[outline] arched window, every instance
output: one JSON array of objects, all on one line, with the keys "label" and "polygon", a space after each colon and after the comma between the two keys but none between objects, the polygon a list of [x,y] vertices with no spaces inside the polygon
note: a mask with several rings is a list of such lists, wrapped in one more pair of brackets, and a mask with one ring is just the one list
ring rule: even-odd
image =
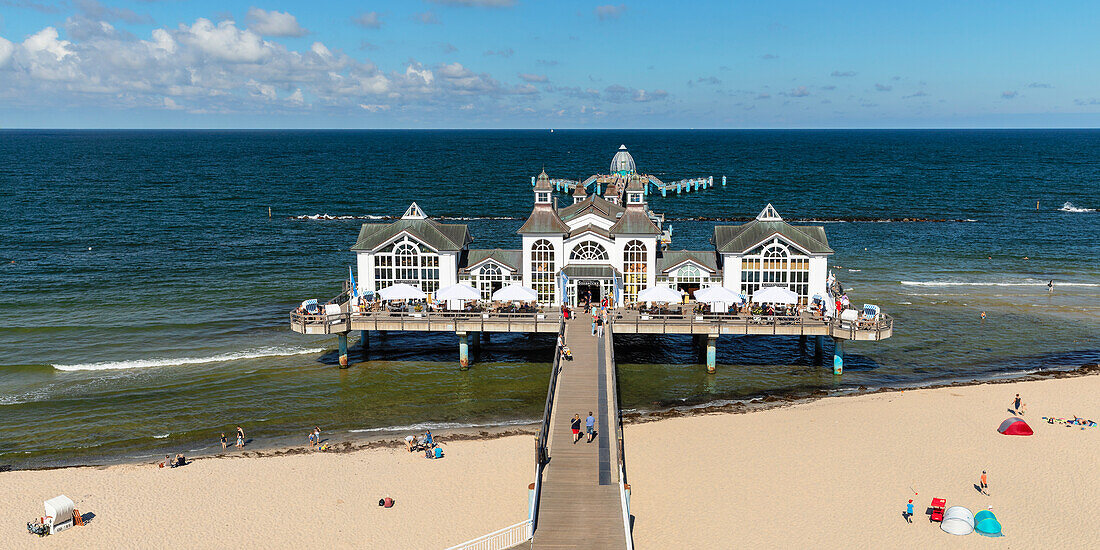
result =
[{"label": "arched window", "polygon": [[486,300],[490,300],[492,294],[495,290],[503,287],[503,272],[497,264],[489,262],[480,269],[477,280],[482,299]]},{"label": "arched window", "polygon": [[531,260],[532,286],[537,293],[539,302],[547,304],[554,302],[555,296],[555,282],[556,270],[555,251],[551,242],[545,239],[540,239],[533,244],[531,250]]},{"label": "arched window", "polygon": [[417,286],[426,293],[436,292],[439,286],[439,265],[438,254],[429,250],[422,250],[418,244],[407,237],[394,243],[389,249],[378,252],[374,257],[375,269],[375,288],[379,290],[389,287],[396,283],[404,283]]},{"label": "arched window", "polygon": [[584,241],[573,248],[570,257],[571,260],[591,261],[608,260],[609,256],[605,248],[599,244],[593,241]]},{"label": "arched window", "polygon": [[798,253],[776,238],[752,251],[742,259],[742,293],[750,296],[762,287],[771,286],[778,286],[786,288],[798,294],[802,303],[806,303],[808,298],[809,264],[809,257]]},{"label": "arched window", "polygon": [[638,292],[646,286],[648,256],[645,244],[639,240],[632,240],[627,243],[624,250],[624,266],[623,275],[624,281],[623,298],[625,303],[632,303],[637,301]]},{"label": "arched window", "polygon": [[696,266],[688,264],[682,267],[678,270],[677,277],[678,281],[681,282],[691,283],[700,281],[701,275],[699,268]]}]

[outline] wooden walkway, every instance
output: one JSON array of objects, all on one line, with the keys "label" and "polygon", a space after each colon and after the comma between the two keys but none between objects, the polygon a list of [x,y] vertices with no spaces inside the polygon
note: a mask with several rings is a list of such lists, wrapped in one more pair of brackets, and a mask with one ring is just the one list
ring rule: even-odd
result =
[{"label": "wooden walkway", "polygon": [[[608,338],[598,339],[591,335],[590,321],[582,318],[567,323],[566,343],[571,349],[574,360],[563,362],[558,378],[549,439],[549,461],[544,470],[536,527],[532,543],[534,549],[559,549],[574,548],[597,549],[627,548],[619,486],[618,447],[614,442],[615,422],[618,417],[618,404],[610,401],[608,369],[611,369]],[[590,444],[583,435],[585,419],[591,410],[596,419],[597,436]],[[582,439],[574,445],[571,430],[571,421],[575,413],[581,416]]]}]

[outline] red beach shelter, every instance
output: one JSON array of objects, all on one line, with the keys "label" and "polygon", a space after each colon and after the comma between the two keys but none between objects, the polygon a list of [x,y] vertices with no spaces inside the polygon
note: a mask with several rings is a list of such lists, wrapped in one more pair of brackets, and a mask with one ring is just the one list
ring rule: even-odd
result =
[{"label": "red beach shelter", "polygon": [[1033,435],[1033,430],[1024,420],[1018,417],[1010,417],[1002,422],[998,428],[998,432],[1005,435],[1019,435],[1028,436]]}]

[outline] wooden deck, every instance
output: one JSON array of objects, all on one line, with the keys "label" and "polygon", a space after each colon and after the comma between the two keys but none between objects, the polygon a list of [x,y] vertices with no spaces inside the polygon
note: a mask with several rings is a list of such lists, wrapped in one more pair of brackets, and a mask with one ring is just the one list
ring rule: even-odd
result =
[{"label": "wooden deck", "polygon": [[[619,487],[618,448],[615,442],[615,423],[618,416],[618,404],[612,401],[609,385],[613,380],[608,371],[614,368],[610,360],[610,338],[598,339],[591,335],[590,322],[582,318],[568,322],[566,329],[566,342],[573,354],[575,360],[563,362],[558,378],[553,408],[549,446],[549,460],[544,471],[536,526],[532,543],[533,549],[600,548],[627,548],[626,536]],[[584,420],[591,410],[596,418],[597,437],[589,444],[584,436],[574,445],[570,425],[574,414],[581,415],[583,436]]]}]

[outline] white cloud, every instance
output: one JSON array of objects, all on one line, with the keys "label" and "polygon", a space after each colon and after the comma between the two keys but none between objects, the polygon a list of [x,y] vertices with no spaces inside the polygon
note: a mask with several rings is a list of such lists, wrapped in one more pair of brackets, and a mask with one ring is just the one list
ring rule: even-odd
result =
[{"label": "white cloud", "polygon": [[165,109],[172,110],[179,110],[184,108],[177,104],[172,98],[168,97],[163,97],[163,104]]},{"label": "white cloud", "polygon": [[621,4],[617,5],[605,5],[597,6],[594,11],[599,20],[604,21],[614,19],[618,19],[627,9],[626,4]]},{"label": "white cloud", "polygon": [[304,96],[301,88],[297,89],[285,99],[289,102],[296,105],[304,105]]},{"label": "white cloud", "polygon": [[15,48],[13,43],[0,36],[0,68],[4,68],[13,56]]},{"label": "white cloud", "polygon": [[314,42],[311,46],[311,51],[319,56],[326,58],[333,56],[331,52],[322,42]]},{"label": "white cloud", "polygon": [[70,49],[71,43],[65,40],[59,40],[59,34],[55,27],[46,27],[24,40],[23,46],[28,52],[33,53],[44,52],[52,54],[59,62],[65,57],[73,54]]},{"label": "white cloud", "polygon": [[430,2],[443,5],[449,5],[473,7],[500,8],[511,7],[516,4],[516,0],[429,0]]},{"label": "white cloud", "polygon": [[246,19],[249,23],[249,28],[261,35],[279,37],[298,37],[306,35],[309,31],[301,27],[297,21],[296,17],[286,12],[280,12],[275,10],[267,11],[252,6],[247,13]]},{"label": "white cloud", "polygon": [[543,75],[528,73],[521,73],[517,76],[522,80],[526,82],[539,83],[544,83],[548,81],[547,75]]},{"label": "white cloud", "polygon": [[251,30],[237,28],[234,21],[228,20],[219,22],[216,26],[209,20],[199,17],[192,26],[180,25],[180,41],[190,45],[216,59],[232,62],[240,62],[255,63],[273,56],[273,46]]},{"label": "white cloud", "polygon": [[370,112],[374,113],[382,111],[387,111],[390,109],[390,105],[379,104],[359,104],[359,107]]},{"label": "white cloud", "polygon": [[[426,84],[431,84],[434,80],[434,76],[431,70],[422,68],[419,64],[414,65],[410,64],[406,69],[405,76],[418,78]],[[460,64],[456,63],[454,64],[461,68]],[[448,66],[444,65],[444,69]]]}]

